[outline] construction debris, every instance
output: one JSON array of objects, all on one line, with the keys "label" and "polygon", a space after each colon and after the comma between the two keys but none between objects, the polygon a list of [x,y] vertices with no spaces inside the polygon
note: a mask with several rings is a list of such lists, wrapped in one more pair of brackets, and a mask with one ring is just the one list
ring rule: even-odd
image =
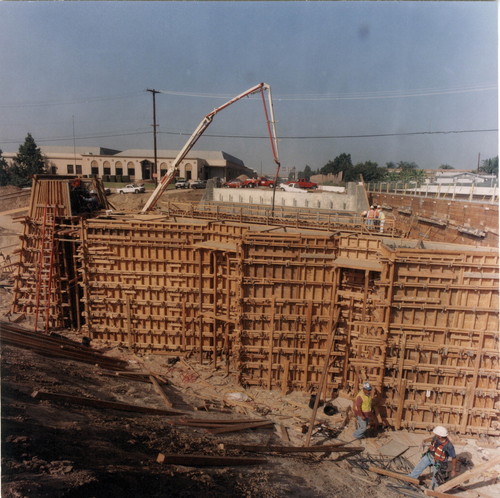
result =
[{"label": "construction debris", "polygon": [[235,457],[222,456],[190,455],[171,454],[165,455],[161,453],[157,456],[156,462],[160,463],[180,465],[196,467],[231,466],[236,466],[259,465],[267,463],[267,459],[261,458]]}]

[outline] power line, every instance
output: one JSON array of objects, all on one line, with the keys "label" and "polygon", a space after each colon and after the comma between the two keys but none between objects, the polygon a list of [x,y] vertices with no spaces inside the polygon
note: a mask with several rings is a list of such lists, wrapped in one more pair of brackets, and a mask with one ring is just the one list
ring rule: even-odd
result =
[{"label": "power line", "polygon": [[[497,127],[492,129],[460,130],[427,131],[392,133],[369,134],[351,135],[338,135],[294,136],[281,136],[278,140],[304,140],[309,139],[313,140],[330,139],[380,138],[387,137],[425,135],[454,134],[495,132],[499,132]],[[150,134],[150,131],[136,131],[134,132],[106,133],[100,134],[76,136],[75,140],[82,140],[119,137],[128,136],[134,136]],[[204,134],[203,137],[210,138],[249,139],[263,139],[267,140],[269,137],[264,135],[260,136],[254,135],[234,135],[212,134]],[[73,140],[73,137],[60,137],[36,139],[36,142],[65,141]],[[184,132],[176,132],[160,131],[159,134],[179,136],[190,136],[192,133]],[[0,139],[0,143],[8,144],[9,143],[21,143],[24,139]]]},{"label": "power line", "polygon": [[[327,93],[310,94],[312,93],[275,95],[272,100],[279,101],[309,101],[352,100],[388,99],[399,98],[418,97],[438,95],[445,95],[463,93],[471,93],[487,91],[497,91],[499,87],[495,84],[482,84],[484,85],[469,86],[450,88],[432,88],[401,90],[385,90],[374,92],[342,93],[335,94]],[[62,101],[55,100],[28,102],[21,102],[10,104],[0,104],[0,108],[6,109],[11,108],[38,107],[82,104],[123,99],[135,97],[143,95],[142,91],[118,95],[113,95],[90,97],[84,97],[77,99]],[[220,94],[193,92],[185,92],[170,90],[158,90],[157,93],[175,96],[221,99],[227,99],[233,96],[233,94]]]},{"label": "power line", "polygon": [[24,102],[9,104],[0,104],[0,108],[13,108],[36,107],[68,105],[82,104],[106,101],[109,100],[114,100],[125,99],[142,95],[138,91],[133,93],[120,95],[109,96],[93,97],[83,97],[79,99],[64,101],[48,101],[28,102]]},{"label": "power line", "polygon": [[[442,89],[429,88],[408,90],[394,90],[374,92],[328,94],[295,94],[289,95],[285,94],[272,96],[274,101],[318,101],[341,100],[363,100],[386,99],[417,97],[440,95],[446,95],[464,93],[471,93],[487,91],[494,91],[498,90],[497,85],[485,85],[461,87]],[[229,98],[227,94],[216,94],[189,92],[184,92],[169,90],[160,90],[160,93],[169,95],[178,96],[204,98],[225,99]]]},{"label": "power line", "polygon": [[[148,131],[140,132],[131,132],[115,133],[95,135],[84,135],[75,137],[76,140],[82,140],[93,139],[108,138],[128,136],[133,136],[149,134],[152,132]],[[40,138],[35,139],[37,143],[41,142],[64,141],[73,140],[73,137],[66,137]],[[0,143],[8,144],[11,143],[22,143],[25,139],[0,139]]]},{"label": "power line", "polygon": [[[294,136],[280,136],[278,140],[291,140],[314,139],[337,139],[360,138],[388,137],[401,136],[424,135],[447,134],[479,133],[480,132],[495,132],[499,130],[497,128],[493,129],[465,130],[426,131],[393,133],[368,134],[352,135],[338,135]],[[269,137],[263,136],[239,135],[204,134],[203,137],[222,138],[233,138],[256,139],[265,139]],[[190,135],[190,133],[180,132],[159,132],[160,134],[177,135]]]}]

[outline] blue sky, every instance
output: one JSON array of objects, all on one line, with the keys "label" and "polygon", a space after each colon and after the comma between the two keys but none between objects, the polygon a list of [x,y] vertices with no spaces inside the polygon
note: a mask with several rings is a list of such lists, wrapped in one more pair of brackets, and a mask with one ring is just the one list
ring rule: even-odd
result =
[{"label": "blue sky", "polygon": [[[29,131],[39,145],[76,146],[100,146],[120,149],[152,147],[152,98],[147,87],[165,92],[157,96],[158,148],[179,149],[207,112],[261,81],[271,84],[282,165],[286,168],[310,166],[315,170],[342,153],[350,153],[354,163],[372,160],[383,166],[389,161],[414,161],[422,168],[435,168],[446,163],[458,169],[476,168],[479,153],[483,159],[498,155],[498,131],[484,131],[498,128],[498,104],[497,3],[491,2],[239,2],[0,2],[0,150],[16,151]],[[219,114],[194,149],[222,150],[241,158],[250,167],[272,173],[274,168],[260,99],[252,98],[236,103]]]}]

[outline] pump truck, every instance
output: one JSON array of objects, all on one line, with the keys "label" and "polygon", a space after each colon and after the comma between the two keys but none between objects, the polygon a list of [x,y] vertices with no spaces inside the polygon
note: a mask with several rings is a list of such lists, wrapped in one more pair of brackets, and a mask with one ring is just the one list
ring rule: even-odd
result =
[{"label": "pump truck", "polygon": [[[260,83],[233,98],[224,104],[216,108],[205,116],[176,157],[164,176],[160,180],[156,188],[146,203],[141,212],[146,213],[152,210],[169,184],[170,184],[178,173],[178,168],[181,162],[186,156],[211,123],[217,113],[243,98],[257,93],[261,94],[274,161],[277,166],[273,194],[273,212],[274,210],[275,187],[278,179],[280,166],[278,147],[278,142],[276,134],[274,114],[271,91],[270,85],[264,83]],[[264,91],[268,91],[268,107],[266,104],[266,100],[264,96]]]}]

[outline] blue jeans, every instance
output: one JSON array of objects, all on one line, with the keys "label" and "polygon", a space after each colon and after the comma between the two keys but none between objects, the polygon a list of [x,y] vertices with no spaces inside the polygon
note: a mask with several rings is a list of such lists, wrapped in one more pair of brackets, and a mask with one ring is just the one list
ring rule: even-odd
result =
[{"label": "blue jeans", "polygon": [[426,467],[432,466],[432,474],[431,489],[434,489],[438,484],[436,479],[436,475],[439,469],[439,465],[436,465],[435,459],[431,456],[430,452],[426,452],[410,474],[407,475],[413,478],[417,478],[428,468]]},{"label": "blue jeans", "polygon": [[353,433],[353,437],[357,439],[359,439],[363,438],[368,426],[369,419],[364,417],[356,416],[357,424],[357,430]]}]

